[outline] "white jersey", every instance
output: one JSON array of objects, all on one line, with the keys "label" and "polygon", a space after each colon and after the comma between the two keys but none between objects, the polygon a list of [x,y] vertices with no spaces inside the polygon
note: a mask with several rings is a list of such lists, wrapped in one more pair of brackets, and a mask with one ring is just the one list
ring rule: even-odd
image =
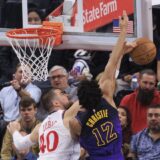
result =
[{"label": "white jersey", "polygon": [[39,159],[37,160],[78,160],[80,156],[80,147],[79,143],[72,139],[69,129],[66,128],[63,123],[63,115],[64,111],[62,110],[60,110],[51,114],[43,121],[39,130],[39,149],[40,147]]}]

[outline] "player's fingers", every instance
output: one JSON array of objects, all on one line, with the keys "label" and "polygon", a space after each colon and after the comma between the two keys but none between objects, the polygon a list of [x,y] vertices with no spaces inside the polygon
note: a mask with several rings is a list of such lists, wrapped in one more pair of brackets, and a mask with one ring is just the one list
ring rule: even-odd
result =
[{"label": "player's fingers", "polygon": [[126,10],[123,10],[123,16],[127,16]]}]

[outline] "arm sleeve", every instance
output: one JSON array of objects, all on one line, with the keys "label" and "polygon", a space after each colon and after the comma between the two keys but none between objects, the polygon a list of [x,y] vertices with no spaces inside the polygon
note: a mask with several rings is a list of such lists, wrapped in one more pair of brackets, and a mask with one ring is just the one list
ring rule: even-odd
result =
[{"label": "arm sleeve", "polygon": [[22,150],[27,149],[34,145],[35,143],[30,140],[30,134],[26,136],[22,136],[18,131],[15,131],[13,134],[13,141],[15,146],[18,150]]}]

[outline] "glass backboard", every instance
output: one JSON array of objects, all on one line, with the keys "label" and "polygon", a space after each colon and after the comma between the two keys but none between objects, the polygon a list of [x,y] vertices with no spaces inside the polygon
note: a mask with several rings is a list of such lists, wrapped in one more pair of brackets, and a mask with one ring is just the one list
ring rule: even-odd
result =
[{"label": "glass backboard", "polygon": [[[46,0],[16,0],[18,7],[19,5],[22,9],[19,13],[19,18],[23,17],[22,18],[23,27],[27,28],[32,26],[28,24],[28,13],[29,7],[33,7],[35,5],[45,12],[49,12],[46,15],[46,19],[50,21],[58,21],[63,22],[64,26],[63,44],[55,48],[58,49],[77,49],[81,48],[91,50],[111,50],[115,44],[118,36],[119,35],[116,30],[117,19],[121,14],[123,9],[127,10],[132,25],[131,27],[133,30],[128,33],[127,37],[127,41],[132,41],[139,37],[147,37],[152,40],[153,36],[152,25],[152,2],[149,0],[95,0],[59,0],[54,3],[56,4],[51,4]],[[9,27],[6,29],[4,23],[6,18],[1,12],[0,17],[1,24],[0,35],[1,36],[0,43],[1,46],[5,45],[9,45],[7,40],[5,34]],[[2,7],[1,11],[3,11],[3,4]],[[14,19],[11,20],[14,22]]]}]

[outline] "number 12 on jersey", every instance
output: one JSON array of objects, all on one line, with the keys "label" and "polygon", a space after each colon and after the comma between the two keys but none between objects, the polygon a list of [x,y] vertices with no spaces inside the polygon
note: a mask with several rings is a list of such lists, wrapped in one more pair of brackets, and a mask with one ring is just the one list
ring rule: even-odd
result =
[{"label": "number 12 on jersey", "polygon": [[[96,128],[95,127],[92,131],[92,133],[95,137],[97,142],[97,146],[103,146],[109,143],[117,138],[117,132],[116,134],[113,130],[113,125],[112,123],[107,121],[108,122],[104,122],[106,123],[101,124],[100,129]],[[104,138],[102,135],[103,133],[103,136],[105,132],[106,134]]]}]

